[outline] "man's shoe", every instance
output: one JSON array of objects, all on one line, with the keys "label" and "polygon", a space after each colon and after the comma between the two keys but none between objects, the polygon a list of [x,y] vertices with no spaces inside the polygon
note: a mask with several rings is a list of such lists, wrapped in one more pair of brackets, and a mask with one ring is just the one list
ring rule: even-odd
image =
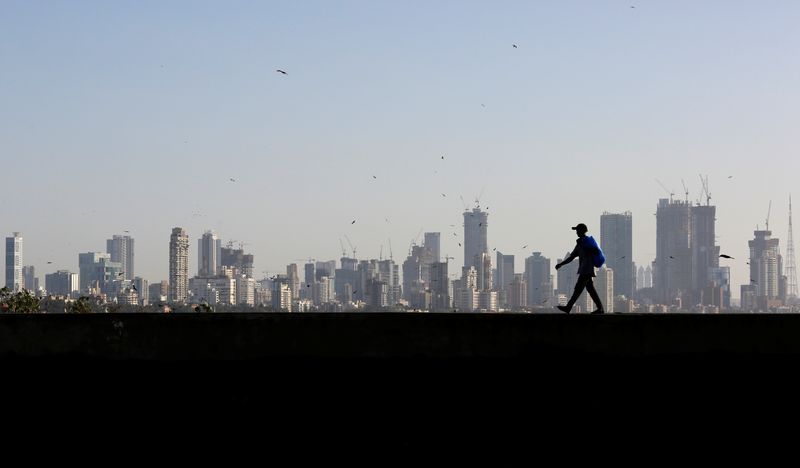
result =
[{"label": "man's shoe", "polygon": [[570,313],[570,308],[569,308],[566,306],[559,306],[561,305],[557,306],[557,309],[568,314]]},{"label": "man's shoe", "polygon": [[590,313],[592,314],[605,314],[604,309],[598,309],[592,312]]}]

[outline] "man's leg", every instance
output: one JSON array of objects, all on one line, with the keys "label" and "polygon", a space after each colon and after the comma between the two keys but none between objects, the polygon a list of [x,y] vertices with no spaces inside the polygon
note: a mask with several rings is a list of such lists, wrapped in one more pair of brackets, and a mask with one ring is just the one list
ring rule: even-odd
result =
[{"label": "man's leg", "polygon": [[596,306],[598,311],[603,311],[604,309],[603,305],[597,292],[593,284],[593,280],[590,276],[587,281],[585,286],[589,294],[594,302]]},{"label": "man's leg", "polygon": [[585,287],[587,279],[591,280],[591,277],[583,275],[580,275],[578,279],[572,296],[568,302],[566,307],[570,311],[579,298]]}]

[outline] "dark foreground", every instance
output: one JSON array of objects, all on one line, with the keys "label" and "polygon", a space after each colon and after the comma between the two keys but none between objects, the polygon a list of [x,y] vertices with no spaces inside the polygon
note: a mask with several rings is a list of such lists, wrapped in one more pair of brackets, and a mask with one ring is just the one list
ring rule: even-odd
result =
[{"label": "dark foreground", "polygon": [[650,434],[701,434],[709,432],[751,430],[781,419],[795,422],[800,414],[800,315],[608,315],[604,316],[449,314],[299,314],[99,315],[0,315],[0,362],[3,374],[4,417],[67,424],[81,420],[113,431],[132,430],[143,437],[197,436],[202,437],[274,437],[299,443],[310,440],[368,440],[370,445],[458,440],[529,442],[542,434],[557,438],[594,434],[628,439]]}]

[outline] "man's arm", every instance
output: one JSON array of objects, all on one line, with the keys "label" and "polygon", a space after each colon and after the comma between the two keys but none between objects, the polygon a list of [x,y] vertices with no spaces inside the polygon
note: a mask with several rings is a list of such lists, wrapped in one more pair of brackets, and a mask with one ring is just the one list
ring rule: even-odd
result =
[{"label": "man's arm", "polygon": [[563,266],[570,263],[572,261],[579,255],[579,247],[576,245],[571,254],[560,263],[555,266],[556,270],[557,270]]}]

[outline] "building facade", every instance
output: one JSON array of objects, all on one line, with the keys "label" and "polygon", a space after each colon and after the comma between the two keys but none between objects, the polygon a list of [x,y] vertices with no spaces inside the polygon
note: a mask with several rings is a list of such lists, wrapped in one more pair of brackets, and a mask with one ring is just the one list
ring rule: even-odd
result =
[{"label": "building facade", "polygon": [[172,229],[169,245],[169,289],[168,300],[171,302],[184,302],[188,298],[189,288],[189,275],[188,271],[189,253],[189,238],[187,233],[183,228],[177,227]]}]

